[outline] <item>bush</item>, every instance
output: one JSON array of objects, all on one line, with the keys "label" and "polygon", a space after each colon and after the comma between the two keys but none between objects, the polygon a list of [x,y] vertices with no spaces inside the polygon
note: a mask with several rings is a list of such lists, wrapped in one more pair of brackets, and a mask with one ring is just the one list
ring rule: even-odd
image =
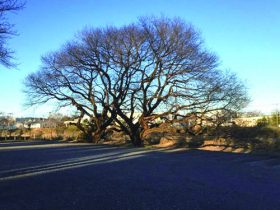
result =
[{"label": "bush", "polygon": [[252,138],[260,139],[265,138],[280,138],[280,129],[275,127],[267,126],[244,127],[242,127],[236,126],[233,126],[229,127],[221,127],[215,130],[213,129],[207,134],[210,135],[222,137],[228,137],[236,139],[240,139],[247,138],[245,139]]},{"label": "bush", "polygon": [[215,130],[213,128],[209,134],[212,138],[223,138],[229,143],[227,144],[233,145],[237,147],[247,148],[251,150],[280,150],[280,129],[276,127],[268,126],[243,127],[236,126],[233,126],[229,127],[221,127]]}]

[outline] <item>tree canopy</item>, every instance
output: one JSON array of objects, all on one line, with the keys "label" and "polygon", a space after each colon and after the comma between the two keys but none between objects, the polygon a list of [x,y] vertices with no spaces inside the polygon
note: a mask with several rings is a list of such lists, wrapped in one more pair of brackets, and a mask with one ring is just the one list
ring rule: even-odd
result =
[{"label": "tree canopy", "polygon": [[38,104],[53,100],[58,101],[61,106],[73,106],[81,112],[80,119],[86,116],[90,118],[91,125],[88,131],[94,133],[94,138],[101,138],[107,127],[113,123],[117,124],[123,131],[129,135],[133,144],[142,145],[144,132],[153,121],[159,118],[165,118],[171,121],[179,119],[187,119],[194,116],[201,119],[211,118],[218,113],[230,113],[238,110],[245,106],[248,100],[245,85],[232,73],[219,70],[219,61],[216,55],[205,48],[202,39],[193,26],[178,18],[171,19],[167,18],[141,17],[138,22],[121,27],[92,28],[84,30],[76,39],[67,43],[59,50],[50,53],[42,58],[42,68],[38,71],[29,75],[26,79],[26,91],[30,104]]}]

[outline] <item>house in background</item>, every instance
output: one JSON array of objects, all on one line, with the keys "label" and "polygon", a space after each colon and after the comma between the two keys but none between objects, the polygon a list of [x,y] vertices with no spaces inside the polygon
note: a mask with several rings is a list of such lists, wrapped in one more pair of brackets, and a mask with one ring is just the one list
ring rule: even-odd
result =
[{"label": "house in background", "polygon": [[73,119],[75,120],[71,120],[65,121],[63,122],[66,127],[73,125],[76,125],[78,123],[78,119]]},{"label": "house in background", "polygon": [[23,129],[23,128],[30,129],[47,128],[55,128],[60,123],[56,120],[43,118],[16,118],[16,120],[15,124],[16,128]]},{"label": "house in background", "polygon": [[231,121],[233,122],[237,125],[243,127],[252,127],[257,126],[257,125],[260,119],[261,121],[262,117],[263,116],[256,116],[252,117],[243,117],[235,118]]}]

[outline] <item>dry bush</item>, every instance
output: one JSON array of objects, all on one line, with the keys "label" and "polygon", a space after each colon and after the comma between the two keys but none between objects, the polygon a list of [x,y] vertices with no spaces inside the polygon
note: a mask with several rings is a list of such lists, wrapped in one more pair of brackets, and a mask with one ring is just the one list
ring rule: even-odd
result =
[{"label": "dry bush", "polygon": [[63,135],[63,139],[69,141],[78,140],[79,136],[80,136],[81,132],[76,126],[72,125],[69,126],[64,129]]},{"label": "dry bush", "polygon": [[[217,129],[208,129],[208,135],[206,138],[212,141],[216,145],[226,145],[232,147],[238,147],[248,149],[252,151],[257,150],[276,150],[280,151],[280,129],[275,127],[265,126],[246,127],[236,126],[232,126],[230,127],[221,127]],[[222,144],[217,140],[223,139]]]},{"label": "dry bush", "polygon": [[117,143],[127,143],[130,139],[128,135],[121,131],[109,130],[108,129],[107,134],[105,140],[106,141]]}]

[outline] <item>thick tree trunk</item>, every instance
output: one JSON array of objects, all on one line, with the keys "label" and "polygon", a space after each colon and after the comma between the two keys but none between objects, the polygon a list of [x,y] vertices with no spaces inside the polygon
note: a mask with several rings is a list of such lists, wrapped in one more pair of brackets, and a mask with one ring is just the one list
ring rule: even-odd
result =
[{"label": "thick tree trunk", "polygon": [[100,142],[100,141],[104,135],[104,130],[99,129],[94,131],[93,130],[89,130],[85,132],[83,132],[84,136],[83,138],[85,138],[83,139],[90,143],[96,143]]},{"label": "thick tree trunk", "polygon": [[137,127],[137,129],[133,128],[132,130],[131,128],[131,131],[129,135],[131,139],[131,141],[133,145],[138,147],[143,146],[143,141],[141,137],[141,133]]},{"label": "thick tree trunk", "polygon": [[142,130],[140,133],[140,138],[143,139],[144,139],[145,135],[144,137],[145,131],[149,129],[149,126],[148,121],[145,120],[144,117],[142,117],[139,119]]},{"label": "thick tree trunk", "polygon": [[83,132],[84,137],[83,137],[85,141],[89,142],[89,143],[93,142],[93,138],[92,131],[85,131],[87,132]]},{"label": "thick tree trunk", "polygon": [[101,140],[104,135],[105,131],[101,129],[97,129],[92,135],[93,137],[92,141],[93,139],[93,143],[97,143],[101,141]]}]

